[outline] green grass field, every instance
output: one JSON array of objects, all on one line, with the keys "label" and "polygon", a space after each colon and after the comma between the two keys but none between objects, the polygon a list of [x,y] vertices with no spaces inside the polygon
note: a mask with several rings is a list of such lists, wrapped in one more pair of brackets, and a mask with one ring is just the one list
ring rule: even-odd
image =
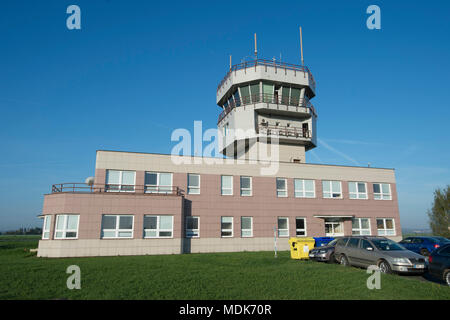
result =
[{"label": "green grass field", "polygon": [[[149,256],[78,258],[53,259],[39,258],[27,249],[37,247],[37,239],[16,237],[0,242],[0,299],[446,299],[450,299],[450,288],[439,284],[408,279],[397,275],[382,275],[381,290],[368,290],[366,284],[368,275],[365,270],[321,263],[291,260],[288,252],[280,252],[278,258],[273,258],[273,252],[254,252]],[[67,277],[66,268],[71,265],[78,265],[81,270],[81,290],[69,290],[66,286]]]}]

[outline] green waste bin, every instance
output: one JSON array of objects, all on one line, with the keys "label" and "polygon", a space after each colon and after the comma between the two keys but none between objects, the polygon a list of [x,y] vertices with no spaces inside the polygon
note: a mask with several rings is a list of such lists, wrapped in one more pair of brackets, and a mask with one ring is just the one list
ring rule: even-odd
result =
[{"label": "green waste bin", "polygon": [[294,237],[289,239],[291,258],[294,259],[309,259],[309,251],[314,248],[315,243],[315,239],[311,237],[304,237],[300,238],[298,237]]}]

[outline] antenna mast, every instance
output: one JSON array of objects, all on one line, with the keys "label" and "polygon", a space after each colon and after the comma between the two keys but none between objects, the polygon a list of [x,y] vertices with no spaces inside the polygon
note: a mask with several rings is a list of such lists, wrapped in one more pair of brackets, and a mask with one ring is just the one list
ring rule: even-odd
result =
[{"label": "antenna mast", "polygon": [[302,29],[303,28],[299,27],[300,35],[300,40],[301,56],[301,63],[303,67],[304,64],[303,53],[302,38]]},{"label": "antenna mast", "polygon": [[255,32],[254,37],[255,52],[254,50],[255,57],[255,60],[257,60],[257,36]]}]

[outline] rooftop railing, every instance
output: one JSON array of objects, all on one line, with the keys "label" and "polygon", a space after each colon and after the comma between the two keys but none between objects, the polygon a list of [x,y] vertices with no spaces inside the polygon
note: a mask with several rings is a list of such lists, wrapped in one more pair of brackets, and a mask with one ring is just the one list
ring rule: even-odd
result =
[{"label": "rooftop railing", "polygon": [[219,115],[218,119],[218,123],[229,113],[236,107],[259,103],[269,103],[273,104],[291,106],[305,108],[307,109],[307,112],[317,116],[314,106],[310,103],[309,99],[305,98],[302,99],[291,97],[274,94],[260,94],[258,95],[254,95],[244,96],[239,99],[235,98],[229,101],[229,103]]},{"label": "rooftop railing", "polygon": [[106,184],[88,185],[84,183],[62,183],[52,185],[52,194],[57,193],[126,193],[141,193],[159,195],[174,195],[179,196],[183,195],[183,190],[176,186],[162,186],[140,185],[128,185]]},{"label": "rooftop railing", "polygon": [[311,83],[311,87],[315,90],[316,84],[313,76],[311,72],[307,66],[298,65],[281,62],[278,62],[273,60],[261,59],[256,60],[248,61],[238,64],[232,66],[227,74],[223,79],[218,86],[217,90],[218,92],[221,86],[227,81],[231,73],[234,71],[260,66],[265,66],[267,71],[267,67],[275,68],[275,70],[279,69],[284,70],[292,70],[295,72],[301,72],[308,73],[308,76]]}]

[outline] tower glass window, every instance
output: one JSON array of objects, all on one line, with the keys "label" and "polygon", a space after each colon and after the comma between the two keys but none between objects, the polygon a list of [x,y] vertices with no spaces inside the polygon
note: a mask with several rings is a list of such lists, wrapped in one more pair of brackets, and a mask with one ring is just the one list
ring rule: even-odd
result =
[{"label": "tower glass window", "polygon": [[274,87],[274,85],[272,84],[267,83],[263,83],[263,102],[266,102],[273,103]]},{"label": "tower glass window", "polygon": [[240,87],[241,94],[242,98],[242,104],[249,104],[251,102],[250,95],[250,87],[247,85]]},{"label": "tower glass window", "polygon": [[296,106],[298,106],[300,102],[300,89],[296,88],[291,88],[290,104]]},{"label": "tower glass window", "polygon": [[250,85],[251,95],[252,99],[252,103],[256,103],[261,101],[260,98],[260,84],[258,83],[256,84],[254,84]]}]

